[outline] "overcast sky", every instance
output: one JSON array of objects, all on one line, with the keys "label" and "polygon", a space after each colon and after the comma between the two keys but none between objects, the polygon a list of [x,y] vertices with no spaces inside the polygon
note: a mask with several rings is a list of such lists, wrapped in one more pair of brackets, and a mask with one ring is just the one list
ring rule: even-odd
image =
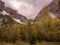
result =
[{"label": "overcast sky", "polygon": [[37,16],[38,12],[42,10],[45,6],[49,5],[53,0],[1,0],[5,2],[5,6],[8,7],[13,8],[11,9],[17,10],[17,12],[25,16],[29,19],[33,19]]}]

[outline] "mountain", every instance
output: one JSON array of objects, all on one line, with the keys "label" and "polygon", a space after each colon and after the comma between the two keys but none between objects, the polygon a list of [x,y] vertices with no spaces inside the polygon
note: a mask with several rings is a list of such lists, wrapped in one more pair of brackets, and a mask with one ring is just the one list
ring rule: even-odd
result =
[{"label": "mountain", "polygon": [[11,24],[11,25],[16,23],[11,17],[7,15],[2,15],[0,12],[0,24]]},{"label": "mountain", "polygon": [[40,11],[36,17],[34,21],[37,22],[41,20],[41,19],[48,20],[50,18],[51,19],[50,13],[51,14],[47,8],[42,8],[44,9]]},{"label": "mountain", "polygon": [[[12,19],[10,20],[12,20],[18,23],[24,23],[28,22],[28,19],[24,16],[21,14],[20,14],[15,10],[8,7],[5,7],[4,3],[5,5],[5,3],[0,0],[0,12],[4,11],[9,14],[8,16]],[[60,18],[60,7],[59,3],[60,5],[60,0],[53,0],[53,2],[49,5],[44,8],[39,12],[34,20],[35,21],[39,21],[41,17],[44,17],[44,12],[45,14],[46,16],[46,12],[45,13],[44,10],[46,9],[50,11],[47,11],[48,13],[52,13],[53,14],[57,17]],[[4,17],[8,15],[6,14],[6,15],[2,17]],[[9,17],[5,17],[7,18]],[[1,15],[0,14],[0,16],[1,16]],[[51,16],[52,16],[52,15],[51,14]],[[13,22],[12,21],[12,23],[13,23]]]},{"label": "mountain", "polygon": [[42,9],[37,15],[35,19],[35,21],[39,21],[40,18],[45,16],[43,16],[43,12],[46,8],[48,11],[49,13],[50,11],[51,15],[51,17],[53,13],[53,17],[57,16],[55,17],[60,18],[60,0],[53,0],[53,2],[49,5]]},{"label": "mountain", "polygon": [[[4,11],[9,14],[8,16],[12,18],[12,19],[18,23],[23,22],[21,23],[26,23],[27,22],[27,18],[21,14],[18,14],[17,11],[8,7],[5,7],[4,2],[3,2],[0,0],[0,13]],[[6,18],[7,18],[7,17],[6,16]],[[17,22],[17,20],[18,20],[18,21]]]},{"label": "mountain", "polygon": [[3,2],[0,0],[0,13],[4,8],[4,2]]},{"label": "mountain", "polygon": [[53,0],[53,2],[47,7],[50,12],[54,14],[59,18],[60,18],[60,0]]},{"label": "mountain", "polygon": [[[26,23],[28,20],[26,17],[21,14],[18,14],[17,11],[12,9],[8,7],[4,7],[6,8],[4,10],[11,15],[8,16],[12,16],[11,17],[20,21],[24,23]],[[19,23],[20,23],[20,22],[19,21]]]}]

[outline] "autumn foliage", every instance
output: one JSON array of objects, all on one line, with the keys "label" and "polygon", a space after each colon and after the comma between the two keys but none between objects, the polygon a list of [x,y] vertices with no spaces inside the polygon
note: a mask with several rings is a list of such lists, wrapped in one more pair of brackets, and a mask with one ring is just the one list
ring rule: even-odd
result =
[{"label": "autumn foliage", "polygon": [[53,19],[50,17],[50,13],[46,10],[44,10],[43,13],[43,17],[40,18],[40,21],[36,22],[33,22],[32,24],[32,20],[30,20],[26,23],[28,24],[18,24],[10,25],[4,24],[0,25],[0,41],[10,42],[14,42],[13,43],[17,41],[26,41],[31,43],[29,44],[32,44],[36,42],[37,41],[60,41],[60,19],[56,18],[57,19]]}]

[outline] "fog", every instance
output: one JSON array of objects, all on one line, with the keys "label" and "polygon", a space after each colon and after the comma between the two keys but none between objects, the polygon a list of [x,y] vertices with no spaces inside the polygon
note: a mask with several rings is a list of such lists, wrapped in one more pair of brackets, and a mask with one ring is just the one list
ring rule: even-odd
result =
[{"label": "fog", "polygon": [[53,0],[3,0],[1,1],[5,2],[5,6],[8,7],[13,8],[11,9],[17,10],[17,12],[23,15],[29,19],[34,19],[37,15],[42,9],[50,4]]}]

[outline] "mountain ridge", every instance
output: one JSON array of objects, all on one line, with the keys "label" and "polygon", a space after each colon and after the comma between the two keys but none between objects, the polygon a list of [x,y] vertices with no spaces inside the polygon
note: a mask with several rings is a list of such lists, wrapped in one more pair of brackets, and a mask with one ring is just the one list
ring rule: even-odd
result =
[{"label": "mountain ridge", "polygon": [[[3,10],[4,11],[8,13],[10,14],[8,16],[12,17],[10,18],[15,18],[22,22],[26,23],[27,22],[27,18],[21,14],[18,14],[17,11],[8,7],[5,7],[4,2],[3,2],[0,0],[0,14]],[[19,21],[18,23],[20,23]],[[5,14],[5,16],[6,16],[6,15]]]},{"label": "mountain ridge", "polygon": [[[60,7],[59,3],[60,5],[60,0],[53,0],[53,2],[49,5],[42,9],[37,15],[35,19],[35,21],[39,21],[39,20],[42,15],[41,15],[44,9],[46,9],[51,13],[53,14],[53,16],[57,17],[55,18],[60,18]],[[52,16],[52,15],[51,15],[51,16]]]}]

